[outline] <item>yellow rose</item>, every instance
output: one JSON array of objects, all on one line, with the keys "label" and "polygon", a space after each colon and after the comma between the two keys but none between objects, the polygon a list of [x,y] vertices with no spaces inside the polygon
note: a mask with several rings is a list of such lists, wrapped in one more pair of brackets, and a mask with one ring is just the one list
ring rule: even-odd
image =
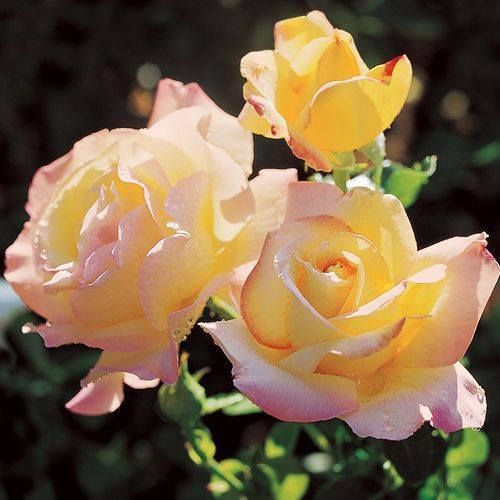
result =
[{"label": "yellow rose", "polygon": [[282,420],[308,422],[338,417],[346,421],[358,435],[389,439],[405,439],[426,421],[447,432],[483,425],[486,408],[484,392],[460,362],[473,337],[476,326],[499,275],[499,266],[487,250],[484,234],[453,238],[418,251],[412,229],[401,203],[394,197],[364,188],[356,188],[345,194],[334,186],[321,183],[290,183],[285,224],[268,236],[258,261],[246,280],[242,277],[232,290],[238,294],[242,319],[203,325],[232,361],[235,386],[265,411]]},{"label": "yellow rose", "polygon": [[123,398],[123,381],[134,387],[149,387],[159,382],[173,383],[178,375],[177,354],[179,342],[188,334],[210,295],[226,284],[233,267],[257,257],[267,231],[278,226],[284,215],[286,184],[296,177],[295,170],[266,170],[249,183],[253,156],[252,137],[236,119],[220,110],[196,84],[185,85],[168,79],[161,81],[149,128],[141,130],[128,129],[104,130],[80,140],[68,154],[37,171],[30,189],[27,207],[30,219],[16,241],[7,251],[6,278],[29,307],[48,320],[46,324],[25,326],[25,330],[39,332],[49,348],[71,343],[80,343],[103,350],[96,365],[82,382],[83,388],[66,406],[73,411],[86,414],[98,414],[116,410]]},{"label": "yellow rose", "polygon": [[241,60],[241,74],[247,81],[244,88],[245,105],[239,117],[241,122],[254,133],[273,138],[285,138],[296,156],[303,159],[316,170],[330,171],[335,161],[334,153],[352,151],[365,145],[390,126],[404,104],[409,92],[412,76],[411,64],[406,56],[399,56],[384,64],[369,69],[362,60],[349,33],[332,27],[322,12],[314,11],[307,15],[278,22],[275,27],[275,49],[249,53]]}]

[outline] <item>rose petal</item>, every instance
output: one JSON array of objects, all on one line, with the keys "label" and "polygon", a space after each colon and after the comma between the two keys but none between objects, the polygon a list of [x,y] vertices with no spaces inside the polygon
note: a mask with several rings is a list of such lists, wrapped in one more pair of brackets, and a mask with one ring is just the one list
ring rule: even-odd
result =
[{"label": "rose petal", "polygon": [[90,416],[97,416],[115,411],[121,404],[124,398],[123,389],[123,373],[115,373],[89,384],[81,389],[70,401],[65,404],[66,408],[74,413]]},{"label": "rose petal", "polygon": [[366,330],[366,324],[369,323],[372,328],[377,328],[397,320],[406,315],[399,302],[402,295],[407,291],[409,284],[438,283],[445,278],[446,265],[442,264],[435,264],[416,273],[382,294],[351,312],[336,316],[330,320],[336,327],[347,334],[357,334]]},{"label": "rose petal", "polygon": [[67,294],[62,293],[55,295],[49,295],[45,293],[43,286],[44,279],[49,277],[48,272],[45,277],[39,270],[34,261],[32,242],[33,238],[32,224],[27,222],[16,240],[6,251],[6,270],[4,274],[5,278],[27,306],[36,313],[52,321],[68,321],[73,316]]},{"label": "rose petal", "polygon": [[149,351],[119,352],[103,351],[94,368],[92,368],[82,382],[82,385],[87,385],[112,373],[123,372],[129,373],[134,375],[145,381],[151,381],[155,379],[159,379],[166,384],[172,384],[177,380],[178,374],[178,352],[177,345],[170,335],[167,341],[155,349]]},{"label": "rose petal", "polygon": [[168,326],[168,315],[180,309],[185,301],[191,299],[209,280],[212,274],[212,244],[208,236],[200,231],[196,231],[196,237],[191,237],[186,234],[178,233],[162,240],[150,250],[139,273],[139,294],[144,313],[153,326],[159,330],[166,330]]},{"label": "rose petal", "polygon": [[135,389],[141,389],[154,388],[160,383],[160,379],[146,380],[142,380],[135,375],[128,373],[124,373],[124,383],[131,387]]},{"label": "rose petal", "polygon": [[[251,400],[269,414],[281,420],[287,421],[308,422],[330,419],[358,407],[355,382],[339,377],[315,374],[296,376],[274,365],[279,355],[280,350],[262,349],[255,341],[241,320],[228,321],[201,325],[204,330],[211,334],[214,340],[224,351],[233,364],[234,385]],[[269,359],[269,351],[273,351],[274,359]]]},{"label": "rose petal", "polygon": [[[352,151],[370,142],[381,132],[389,127],[403,106],[408,96],[412,78],[411,64],[406,56],[402,56],[396,63],[390,76],[385,82],[372,77],[370,73],[345,80],[330,81],[320,88],[305,107],[295,126],[304,137],[322,150],[339,152],[344,151]],[[359,120],[360,113],[362,109],[363,120]]]},{"label": "rose petal", "polygon": [[[449,239],[420,251],[418,255],[418,265],[427,265],[438,262],[447,264],[446,278],[438,291],[437,301],[430,312],[432,316],[404,350],[398,357],[400,363],[409,366],[437,367],[451,365],[463,357],[472,339],[479,320],[500,274],[499,265],[486,249],[485,235],[472,235],[467,238],[455,238]],[[429,291],[425,288],[421,288],[422,297],[412,296],[413,301],[424,300]]]},{"label": "rose petal", "polygon": [[386,347],[393,339],[397,337],[402,330],[405,322],[404,318],[393,323],[372,331],[335,341],[324,342],[308,346],[298,350],[280,361],[280,366],[289,371],[296,373],[310,373],[314,372],[324,357],[330,354],[350,359],[355,359],[364,358],[381,350]]},{"label": "rose petal", "polygon": [[285,220],[287,222],[293,221],[301,218],[324,215],[333,214],[337,205],[343,196],[343,192],[337,187],[328,183],[310,182],[294,182],[289,185],[288,190]]},{"label": "rose petal", "polygon": [[342,80],[346,80],[365,73],[369,70],[361,58],[351,35],[343,30],[335,29],[333,37],[329,38],[329,42],[326,46],[314,65],[316,70],[316,89],[327,83]]},{"label": "rose petal", "polygon": [[276,23],[274,33],[276,50],[288,59],[295,57],[300,50],[308,43],[317,38],[324,37],[329,37],[333,35],[334,30],[324,14],[319,11],[312,11],[305,16],[301,16],[284,20]]},{"label": "rose petal", "polygon": [[365,400],[360,394],[362,401],[360,410],[339,417],[347,422],[354,432],[361,437],[369,436],[381,439],[400,440],[405,439],[414,433],[425,421],[429,421],[433,426],[449,433],[465,428],[478,428],[483,425],[486,411],[486,403],[484,392],[471,375],[459,362],[452,366],[443,368],[411,369],[400,369],[387,378],[385,388],[377,394],[367,396]]},{"label": "rose petal", "polygon": [[340,218],[351,228],[353,232],[362,235],[375,245],[389,267],[391,279],[394,283],[400,281],[408,276],[415,261],[417,248],[413,231],[404,208],[398,199],[391,195],[384,195],[379,192],[364,188],[354,188],[342,197],[329,214]]},{"label": "rose petal", "polygon": [[68,172],[72,158],[72,152],[70,152],[46,166],[40,168],[35,174],[31,185],[29,189],[28,197],[28,201],[25,207],[33,224],[38,220],[50,199],[58,181]]},{"label": "rose petal", "polygon": [[164,79],[159,82],[153,110],[148,126],[150,127],[161,119],[175,111],[185,108],[196,107],[203,108],[209,112],[209,121],[207,139],[210,143],[226,151],[229,155],[244,171],[248,175],[252,173],[253,153],[253,139],[250,132],[240,125],[237,118],[223,111],[212,101],[198,84],[192,83],[185,85],[180,82],[169,79]]},{"label": "rose petal", "polygon": [[268,232],[276,230],[284,220],[287,200],[288,187],[297,179],[297,169],[264,169],[259,171],[259,175],[250,181],[250,188],[255,200],[255,212],[250,222],[238,239],[239,253],[237,260],[242,263],[258,258]]},{"label": "rose petal", "polygon": [[[323,151],[318,148],[311,142],[305,139],[305,138],[296,128],[290,128],[289,133],[289,138],[287,142],[292,152],[296,157],[305,161],[306,165],[310,166],[315,170],[322,172],[332,172],[333,160],[328,151]],[[254,131],[256,133],[260,132]]]},{"label": "rose petal", "polygon": [[202,107],[212,111],[221,111],[218,107],[203,90],[197,83],[190,83],[185,85],[181,82],[166,78],[158,83],[153,110],[149,120],[148,128],[167,115],[179,109],[195,106]]}]

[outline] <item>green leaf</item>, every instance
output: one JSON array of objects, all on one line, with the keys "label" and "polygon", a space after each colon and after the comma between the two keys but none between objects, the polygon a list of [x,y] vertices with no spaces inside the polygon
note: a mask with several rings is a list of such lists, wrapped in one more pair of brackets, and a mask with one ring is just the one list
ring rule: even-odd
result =
[{"label": "green leaf", "polygon": [[280,486],[278,475],[272,466],[263,463],[259,463],[254,468],[252,476],[253,482],[256,492],[255,498],[269,498],[276,499],[279,494]]},{"label": "green leaf", "polygon": [[480,166],[484,166],[495,162],[500,160],[500,141],[494,141],[481,148],[475,152],[472,158],[474,164]]},{"label": "green leaf", "polygon": [[293,452],[297,441],[301,425],[293,423],[283,423],[281,422],[274,425],[266,439],[264,447],[265,456],[270,459],[282,457],[289,455]]},{"label": "green leaf", "polygon": [[215,456],[216,448],[209,430],[204,427],[199,427],[190,430],[187,434],[188,442],[187,448],[189,456],[193,462],[199,465],[207,462]]},{"label": "green leaf", "polygon": [[328,453],[332,451],[329,441],[326,435],[320,430],[316,424],[313,423],[309,424],[303,424],[303,428],[306,433],[316,446],[320,450]]},{"label": "green leaf", "polygon": [[444,493],[445,489],[441,478],[437,472],[427,478],[423,486],[419,489],[418,496],[418,500],[436,500],[441,498],[439,494]]},{"label": "green leaf", "polygon": [[447,446],[445,441],[439,435],[433,436],[430,431],[430,429],[427,425],[405,440],[401,441],[383,441],[383,450],[385,455],[392,463],[398,472],[405,481],[413,485],[420,484],[443,464]]},{"label": "green leaf", "polygon": [[[215,498],[220,498],[224,500],[236,500],[242,498],[240,493],[232,488],[231,485],[218,474],[212,473],[208,487],[209,490]],[[224,474],[229,474],[238,478],[242,479],[249,473],[250,469],[248,465],[237,459],[232,458],[221,461],[220,463],[220,471]]]},{"label": "green leaf", "polygon": [[215,412],[229,407],[240,403],[247,398],[239,392],[234,392],[227,394],[218,394],[207,398],[204,405],[203,412],[205,414],[210,414]]},{"label": "green leaf", "polygon": [[284,479],[281,483],[277,497],[277,500],[301,500],[306,493],[309,485],[309,475],[305,473],[289,473]]},{"label": "green leaf", "polygon": [[243,396],[242,400],[233,404],[229,406],[223,408],[222,411],[225,415],[232,416],[246,415],[250,414],[261,413],[262,411],[258,406],[253,403],[247,398]]},{"label": "green leaf", "polygon": [[417,162],[410,168],[396,162],[390,162],[390,167],[386,170],[388,173],[383,183],[383,187],[386,193],[392,194],[398,198],[405,207],[409,207],[416,201],[423,186],[427,183],[430,176],[435,172],[437,164],[437,157],[434,155],[424,158],[421,162]]},{"label": "green leaf", "polygon": [[192,427],[199,420],[206,402],[205,390],[189,372],[187,362],[187,356],[182,355],[181,359],[179,377],[176,383],[169,386],[163,385],[160,389],[158,395],[158,399],[161,412],[163,416],[177,423],[185,428]]},{"label": "green leaf", "polygon": [[487,461],[490,449],[488,437],[484,432],[471,429],[466,429],[462,431],[462,440],[458,445],[449,449],[446,455],[446,464],[448,468],[457,467],[479,467]]}]

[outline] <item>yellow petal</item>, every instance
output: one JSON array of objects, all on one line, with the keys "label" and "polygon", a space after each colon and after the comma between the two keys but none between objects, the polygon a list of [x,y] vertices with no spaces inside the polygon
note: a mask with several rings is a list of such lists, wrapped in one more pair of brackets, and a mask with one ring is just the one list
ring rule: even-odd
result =
[{"label": "yellow petal", "polygon": [[301,16],[281,21],[276,23],[274,33],[276,50],[288,59],[292,58],[309,42],[317,38],[329,36],[333,33],[333,28],[323,13],[318,11],[312,11],[306,16]]},{"label": "yellow petal", "polygon": [[278,74],[274,52],[271,50],[264,50],[262,51],[250,52],[243,57],[240,64],[241,75],[248,80],[248,81],[259,94],[271,100],[275,99]]},{"label": "yellow petal", "polygon": [[373,75],[356,76],[348,80],[331,82],[324,85],[317,91],[298,119],[296,126],[306,139],[321,149],[328,151],[352,151],[370,142],[381,132],[388,128],[403,106],[410,88],[412,72],[410,61],[403,55],[395,64],[389,79],[385,81],[374,78],[379,75],[379,70],[374,71]]},{"label": "yellow petal", "polygon": [[316,89],[327,83],[340,80],[346,80],[359,75],[366,73],[368,69],[358,52],[353,39],[351,35],[344,31],[335,29],[333,39],[329,39],[329,43],[317,61],[316,78]]},{"label": "yellow petal", "polygon": [[346,194],[333,209],[331,214],[343,220],[354,232],[363,236],[374,245],[389,267],[391,282],[396,283],[409,276],[410,271],[416,258],[416,243],[413,231],[405,211],[398,199],[391,195],[383,195],[379,192],[364,188],[355,188]]},{"label": "yellow petal", "polygon": [[386,348],[401,332],[405,323],[405,319],[401,319],[384,327],[355,336],[350,336],[340,340],[320,343],[305,347],[291,354],[279,362],[280,366],[295,373],[313,372],[324,360],[323,367],[330,366],[335,367],[335,361],[342,360],[347,367],[354,360],[365,360],[374,354]]},{"label": "yellow petal", "polygon": [[273,261],[274,255],[280,247],[280,240],[271,232],[265,241],[259,261],[247,279],[241,293],[241,313],[252,335],[263,345],[276,348],[290,348],[290,341],[286,329],[285,321],[287,310],[289,293],[282,281],[275,272]]}]

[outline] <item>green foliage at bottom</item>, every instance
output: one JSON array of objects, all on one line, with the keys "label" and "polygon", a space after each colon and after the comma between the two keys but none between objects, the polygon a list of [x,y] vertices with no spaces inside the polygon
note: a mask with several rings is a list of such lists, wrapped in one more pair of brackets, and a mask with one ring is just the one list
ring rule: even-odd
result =
[{"label": "green foliage at bottom", "polygon": [[404,441],[390,441],[357,438],[341,421],[335,420],[312,424],[278,422],[271,425],[262,441],[237,453],[235,457],[217,461],[217,446],[202,418],[208,414],[233,408],[233,416],[238,414],[234,409],[240,407],[246,398],[238,393],[207,397],[197,375],[191,375],[187,368],[187,357],[182,357],[179,381],[173,386],[162,388],[159,393],[159,405],[164,416],[179,423],[186,441],[187,452],[192,461],[210,472],[207,488],[214,498],[225,500],[299,500],[303,499],[326,500],[333,498],[393,498],[397,499],[416,498],[428,500],[437,498],[463,500],[473,499],[479,485],[478,469],[487,461],[489,453],[489,440],[484,432],[468,429],[449,436],[426,425]]}]

